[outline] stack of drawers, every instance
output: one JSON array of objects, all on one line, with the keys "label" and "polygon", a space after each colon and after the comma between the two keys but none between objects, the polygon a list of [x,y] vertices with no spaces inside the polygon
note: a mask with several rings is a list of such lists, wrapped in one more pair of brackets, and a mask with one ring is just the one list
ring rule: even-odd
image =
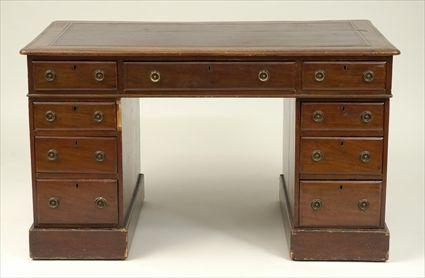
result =
[{"label": "stack of drawers", "polygon": [[[299,193],[298,220],[299,227],[318,228],[381,228],[385,226],[384,214],[385,192],[385,167],[384,159],[386,151],[385,132],[386,132],[385,121],[388,110],[385,101],[371,101],[366,100],[322,101],[300,101],[299,172]],[[332,63],[312,62],[303,64],[303,87],[312,90],[364,90],[366,86],[372,89],[385,89],[385,63]]]},{"label": "stack of drawers", "polygon": [[[34,98],[30,102],[31,134],[32,142],[34,185],[34,218],[36,227],[116,227],[119,223],[119,182],[118,159],[117,106],[114,99],[104,100],[100,99],[93,101],[75,98],[67,98],[43,100]],[[115,63],[107,62],[33,62],[32,72],[34,77],[34,88],[49,91],[55,94],[66,94],[71,89],[86,93],[91,90],[110,89],[116,88],[116,68]]]}]

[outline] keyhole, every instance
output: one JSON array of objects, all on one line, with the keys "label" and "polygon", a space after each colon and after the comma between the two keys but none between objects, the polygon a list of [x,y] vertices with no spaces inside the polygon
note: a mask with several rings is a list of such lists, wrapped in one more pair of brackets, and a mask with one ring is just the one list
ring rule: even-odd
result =
[{"label": "keyhole", "polygon": [[343,146],[344,144],[343,140],[342,142],[341,140],[340,145]]},{"label": "keyhole", "polygon": [[346,110],[345,106],[342,106],[341,109],[344,114],[346,111]]},{"label": "keyhole", "polygon": [[73,106],[73,111],[76,111],[77,109],[77,107],[75,106]]},{"label": "keyhole", "polygon": [[77,66],[75,65],[73,65],[73,70],[76,70]]},{"label": "keyhole", "polygon": [[343,185],[340,185],[339,188],[339,190],[342,190],[343,189]]},{"label": "keyhole", "polygon": [[75,145],[78,145],[78,140],[75,140]]},{"label": "keyhole", "polygon": [[212,66],[210,65],[208,65],[208,71],[211,72],[212,70]]},{"label": "keyhole", "polygon": [[75,185],[76,188],[79,188],[79,184],[77,182]]},{"label": "keyhole", "polygon": [[348,70],[348,66],[346,65],[344,65],[343,68],[345,71]]}]

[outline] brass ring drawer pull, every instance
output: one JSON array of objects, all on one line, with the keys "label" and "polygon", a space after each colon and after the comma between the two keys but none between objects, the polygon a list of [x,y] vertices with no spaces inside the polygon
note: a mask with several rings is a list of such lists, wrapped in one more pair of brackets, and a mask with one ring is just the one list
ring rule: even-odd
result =
[{"label": "brass ring drawer pull", "polygon": [[107,200],[105,198],[101,197],[97,197],[95,200],[95,205],[96,203],[97,208],[102,209],[106,207],[107,205]]},{"label": "brass ring drawer pull", "polygon": [[314,111],[313,116],[313,121],[317,123],[322,122],[324,119],[324,113],[322,111],[318,110],[316,111]]},{"label": "brass ring drawer pull", "polygon": [[372,121],[372,113],[369,111],[364,111],[363,113],[362,111],[361,117],[361,121],[364,123],[368,123]]},{"label": "brass ring drawer pull", "polygon": [[44,75],[45,80],[49,82],[51,82],[55,80],[56,76],[56,74],[54,70],[50,69],[46,70],[46,71]]},{"label": "brass ring drawer pull", "polygon": [[47,155],[48,160],[50,161],[54,161],[58,159],[58,154],[57,150],[53,149],[49,149],[51,150],[48,150]]},{"label": "brass ring drawer pull", "polygon": [[317,70],[316,72],[315,70],[314,77],[317,82],[322,82],[325,78],[325,71],[323,70]]},{"label": "brass ring drawer pull", "polygon": [[154,83],[156,83],[160,81],[160,72],[155,70],[151,72],[150,75],[150,80]]},{"label": "brass ring drawer pull", "polygon": [[358,208],[362,211],[366,211],[369,207],[369,201],[366,199],[362,199],[358,201]]},{"label": "brass ring drawer pull", "polygon": [[258,73],[258,77],[261,82],[265,82],[269,80],[269,72],[266,70],[262,70]]},{"label": "brass ring drawer pull", "polygon": [[99,82],[103,81],[105,77],[104,71],[100,69],[96,69],[98,70],[95,70],[94,75],[96,81]]},{"label": "brass ring drawer pull", "polygon": [[46,111],[44,116],[45,116],[46,121],[51,122],[55,121],[56,117],[56,115],[54,111],[49,110],[47,111]]},{"label": "brass ring drawer pull", "polygon": [[105,153],[102,151],[96,151],[95,153],[95,157],[96,161],[101,162],[103,162],[105,159]]},{"label": "brass ring drawer pull", "polygon": [[321,151],[319,150],[315,150],[312,152],[312,156],[311,156],[313,161],[316,162],[318,162],[322,160],[323,159],[323,155]]},{"label": "brass ring drawer pull", "polygon": [[323,205],[321,200],[319,199],[314,199],[311,203],[311,208],[315,211],[316,211],[320,210]]},{"label": "brass ring drawer pull", "polygon": [[371,157],[370,153],[367,151],[362,151],[360,154],[360,160],[364,163],[368,163],[370,161]]},{"label": "brass ring drawer pull", "polygon": [[58,199],[59,198],[54,197],[50,197],[52,198],[49,198],[48,203],[49,207],[53,209],[55,209],[59,207],[60,203]]},{"label": "brass ring drawer pull", "polygon": [[94,121],[99,123],[103,121],[104,116],[103,112],[99,111],[95,111],[93,114],[93,119]]},{"label": "brass ring drawer pull", "polygon": [[366,82],[372,82],[374,79],[374,72],[370,70],[363,72],[363,80]]}]

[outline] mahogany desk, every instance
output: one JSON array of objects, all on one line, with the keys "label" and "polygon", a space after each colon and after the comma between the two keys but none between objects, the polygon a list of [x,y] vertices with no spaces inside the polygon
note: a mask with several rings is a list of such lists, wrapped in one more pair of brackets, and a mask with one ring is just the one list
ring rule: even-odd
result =
[{"label": "mahogany desk", "polygon": [[350,260],[383,261],[388,260],[389,232],[385,222],[385,208],[389,107],[391,92],[392,57],[400,52],[382,36],[369,21],[283,22],[157,23],[119,22],[54,22],[20,52],[28,56],[29,114],[34,222],[30,230],[30,256],[35,259],[125,259],[144,198],[143,175],[140,174],[139,97],[268,97],[285,98],[284,134],[289,140],[284,141],[284,164],[280,187],[281,207],[292,260]]}]

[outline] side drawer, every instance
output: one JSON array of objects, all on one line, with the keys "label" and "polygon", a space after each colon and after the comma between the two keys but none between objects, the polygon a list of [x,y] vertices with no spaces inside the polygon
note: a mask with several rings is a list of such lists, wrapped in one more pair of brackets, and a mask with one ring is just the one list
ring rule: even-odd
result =
[{"label": "side drawer", "polygon": [[355,62],[351,61],[331,62],[323,62],[304,62],[302,73],[303,77],[302,86],[303,90],[381,90],[385,90],[386,86],[386,62]]},{"label": "side drawer", "polygon": [[333,102],[323,103],[325,102],[307,102],[302,104],[301,109],[301,128],[303,133],[310,132],[308,133],[321,132],[334,132],[339,134],[344,133],[345,135],[349,134],[354,136],[359,131],[368,133],[368,135],[379,136],[383,136],[384,118],[384,103],[367,103]]},{"label": "side drawer", "polygon": [[301,142],[300,167],[300,174],[331,175],[382,175],[383,138],[371,137],[366,138],[344,137],[302,137]]},{"label": "side drawer", "polygon": [[124,89],[128,91],[141,90],[173,90],[196,89],[235,89],[258,90],[282,89],[294,91],[295,87],[297,68],[296,62],[267,62],[261,63],[239,62],[163,62],[159,63],[141,62],[126,62],[124,65]]},{"label": "side drawer", "polygon": [[60,224],[64,225],[81,224],[91,224],[118,225],[118,195],[117,180],[45,180],[37,180],[36,184],[37,220],[38,224]]},{"label": "side drawer", "polygon": [[33,102],[33,116],[34,128],[35,130],[44,129],[79,130],[89,129],[92,130],[116,130],[116,107],[114,102]]},{"label": "side drawer", "polygon": [[36,172],[55,173],[117,173],[117,146],[115,137],[51,137],[35,136],[35,158]]},{"label": "side drawer", "polygon": [[115,90],[117,87],[117,75],[116,64],[115,62],[73,61],[35,61],[32,63],[33,83],[33,89],[36,90]]},{"label": "side drawer", "polygon": [[376,227],[380,226],[382,185],[381,181],[300,181],[300,198],[299,209],[300,225],[304,227]]}]

